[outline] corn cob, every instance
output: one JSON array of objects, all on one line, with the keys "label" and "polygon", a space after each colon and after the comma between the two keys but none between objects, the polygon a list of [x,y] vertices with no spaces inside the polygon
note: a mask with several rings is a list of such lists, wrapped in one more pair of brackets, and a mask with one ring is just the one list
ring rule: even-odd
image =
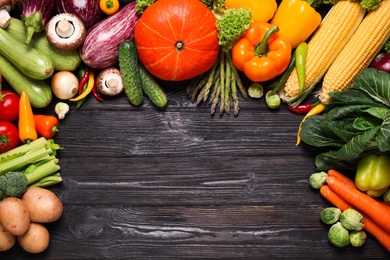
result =
[{"label": "corn cob", "polygon": [[362,70],[366,68],[379,52],[390,37],[390,0],[383,0],[380,4],[378,8],[368,13],[345,46],[330,67],[323,80],[322,87],[320,91],[319,100],[325,104],[330,101],[329,92],[332,91],[342,91],[350,87],[354,79]]},{"label": "corn cob", "polygon": [[[319,82],[326,72],[329,67],[341,50],[345,45],[363,19],[366,12],[364,8],[362,8],[358,2],[354,2],[347,0],[343,0],[336,3],[330,10],[318,28],[309,41],[308,44],[306,60],[306,69],[305,92],[307,93]],[[280,94],[283,101],[291,104],[291,102],[295,101],[300,97],[299,92],[299,84],[296,69],[294,69],[287,80]]]}]

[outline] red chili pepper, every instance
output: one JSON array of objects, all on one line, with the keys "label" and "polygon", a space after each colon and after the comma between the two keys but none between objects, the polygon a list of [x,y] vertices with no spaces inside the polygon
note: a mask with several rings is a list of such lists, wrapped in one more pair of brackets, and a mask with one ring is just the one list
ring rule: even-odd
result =
[{"label": "red chili pepper", "polygon": [[292,112],[296,114],[307,114],[314,106],[318,104],[318,101],[317,103],[311,104],[309,103],[301,104],[295,107],[290,105],[289,104],[288,109]]},{"label": "red chili pepper", "polygon": [[99,95],[97,91],[97,86],[95,82],[93,89],[92,88],[92,93],[96,100],[101,101],[99,102],[103,102],[103,100]]},{"label": "red chili pepper", "polygon": [[84,85],[86,84],[89,78],[89,75],[90,73],[87,69],[80,80],[80,82],[78,88],[78,95],[81,95],[82,94]]}]

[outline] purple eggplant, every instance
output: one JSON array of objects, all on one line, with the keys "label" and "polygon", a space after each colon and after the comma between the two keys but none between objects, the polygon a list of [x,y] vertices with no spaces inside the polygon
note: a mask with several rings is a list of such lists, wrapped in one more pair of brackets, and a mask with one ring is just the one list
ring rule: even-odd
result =
[{"label": "purple eggplant", "polygon": [[80,55],[85,64],[86,64],[90,67],[98,69],[106,68],[115,64],[118,60],[118,50],[120,43],[124,40],[131,40],[134,35],[134,30],[139,18],[135,10],[135,1],[124,6],[115,14],[107,17],[97,23],[88,30],[86,37],[82,46],[80,49]]},{"label": "purple eggplant", "polygon": [[99,7],[99,0],[57,0],[56,3],[57,13],[70,13],[74,14],[80,18],[83,22],[87,29],[93,25],[100,19],[101,11]]},{"label": "purple eggplant", "polygon": [[31,40],[34,33],[40,32],[44,30],[47,22],[52,18],[55,7],[55,0],[19,0],[19,7],[21,10],[21,18],[25,25],[26,29],[26,43],[28,44]]}]

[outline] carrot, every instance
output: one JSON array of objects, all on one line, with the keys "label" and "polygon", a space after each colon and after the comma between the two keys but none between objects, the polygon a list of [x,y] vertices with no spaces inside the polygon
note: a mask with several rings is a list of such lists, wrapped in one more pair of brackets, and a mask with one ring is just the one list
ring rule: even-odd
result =
[{"label": "carrot", "polygon": [[376,200],[357,189],[353,188],[347,184],[339,180],[333,176],[328,176],[327,183],[331,189],[341,197],[348,202],[360,212],[366,214],[374,220],[378,224],[390,233],[390,209],[385,207]]},{"label": "carrot", "polygon": [[328,176],[333,176],[340,180],[341,181],[351,186],[352,187],[357,188],[353,180],[349,178],[340,172],[333,169],[331,169],[327,171]]},{"label": "carrot", "polygon": [[[364,229],[377,239],[390,253],[390,233],[386,232],[383,228],[373,221],[370,217],[363,213],[362,212],[363,218]],[[349,208],[354,208],[350,204],[341,197],[334,192],[329,186],[325,185],[320,188],[320,194],[335,206],[343,211]]]},{"label": "carrot", "polygon": [[339,196],[327,185],[323,185],[320,189],[320,193],[321,195],[335,206],[343,211],[349,208],[352,208],[352,206],[347,202]]}]

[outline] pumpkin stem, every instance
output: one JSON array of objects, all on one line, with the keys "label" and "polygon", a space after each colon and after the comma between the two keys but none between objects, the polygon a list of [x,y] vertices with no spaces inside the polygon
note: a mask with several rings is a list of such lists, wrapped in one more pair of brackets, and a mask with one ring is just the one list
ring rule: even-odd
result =
[{"label": "pumpkin stem", "polygon": [[257,43],[255,47],[255,52],[257,56],[263,56],[267,54],[268,52],[268,41],[273,34],[279,31],[279,30],[278,26],[274,25],[266,32],[261,42]]},{"label": "pumpkin stem", "polygon": [[175,44],[176,51],[179,51],[184,49],[184,42],[182,41],[177,41]]}]

